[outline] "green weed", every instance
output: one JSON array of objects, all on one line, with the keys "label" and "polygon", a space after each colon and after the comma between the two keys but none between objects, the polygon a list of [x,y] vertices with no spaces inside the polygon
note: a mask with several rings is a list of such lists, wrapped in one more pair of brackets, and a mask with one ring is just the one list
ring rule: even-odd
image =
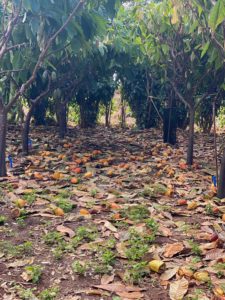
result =
[{"label": "green weed", "polygon": [[44,242],[48,245],[54,245],[60,243],[63,239],[63,238],[62,234],[56,231],[51,232],[47,233],[44,237]]},{"label": "green weed", "polygon": [[128,207],[124,212],[123,210],[121,214],[133,221],[141,221],[149,217],[149,211],[147,207],[143,205],[136,205],[131,207]]},{"label": "green weed", "polygon": [[42,300],[54,300],[57,296],[59,292],[59,288],[57,287],[51,287],[53,288],[46,289],[41,292],[38,296],[39,299]]},{"label": "green weed", "polygon": [[128,270],[126,270],[125,275],[125,281],[131,284],[136,284],[140,283],[141,279],[150,272],[148,271],[147,266],[147,262],[139,262],[141,263],[136,263],[132,264]]},{"label": "green weed", "polygon": [[32,266],[27,266],[26,265],[25,270],[28,276],[32,282],[32,283],[36,283],[40,280],[42,273],[42,267],[39,265],[30,265]]},{"label": "green weed", "polygon": [[79,261],[74,261],[72,265],[72,269],[74,273],[76,273],[80,275],[84,275],[88,268],[87,264],[83,263],[82,263]]}]

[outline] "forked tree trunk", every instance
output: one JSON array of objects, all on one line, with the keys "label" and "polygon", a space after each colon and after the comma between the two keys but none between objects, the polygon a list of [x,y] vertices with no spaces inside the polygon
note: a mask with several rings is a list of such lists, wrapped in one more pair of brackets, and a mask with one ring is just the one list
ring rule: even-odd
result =
[{"label": "forked tree trunk", "polygon": [[189,137],[188,142],[187,159],[187,163],[188,165],[192,165],[193,164],[193,160],[194,142],[194,130],[195,112],[195,108],[193,107],[192,106],[189,110],[190,115],[189,126]]},{"label": "forked tree trunk", "polygon": [[0,177],[4,177],[7,175],[6,166],[6,142],[7,124],[7,113],[3,107],[0,110]]},{"label": "forked tree trunk", "polygon": [[221,199],[224,198],[225,198],[225,150],[224,148],[223,155],[220,169],[220,173],[218,183],[218,188],[217,197]]},{"label": "forked tree trunk", "polygon": [[34,104],[29,110],[27,115],[25,119],[25,122],[22,128],[22,150],[24,155],[28,155],[29,153],[29,140],[30,124],[31,118],[33,114],[34,108]]}]

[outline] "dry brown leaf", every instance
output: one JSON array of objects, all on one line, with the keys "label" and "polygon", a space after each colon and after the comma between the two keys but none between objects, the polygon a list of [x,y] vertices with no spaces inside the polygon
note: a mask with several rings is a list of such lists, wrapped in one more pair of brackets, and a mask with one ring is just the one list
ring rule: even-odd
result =
[{"label": "dry brown leaf", "polygon": [[95,285],[94,286],[95,288],[102,289],[108,291],[117,293],[120,292],[139,292],[145,290],[143,289],[138,287],[132,286],[126,286],[120,283],[114,283],[112,284]]},{"label": "dry brown leaf", "polygon": [[117,232],[117,228],[110,223],[109,221],[105,221],[105,222],[104,226],[109,230],[113,232]]},{"label": "dry brown leaf", "polygon": [[117,292],[115,293],[123,299],[133,299],[137,300],[142,298],[145,296],[140,292],[130,292],[132,293],[126,292]]},{"label": "dry brown leaf", "polygon": [[179,253],[184,249],[184,247],[183,243],[175,243],[173,244],[167,244],[165,248],[164,255],[164,257],[169,258],[170,258]]},{"label": "dry brown leaf", "polygon": [[224,249],[215,249],[211,250],[207,252],[205,257],[204,260],[217,260],[223,258],[225,258],[225,253]]},{"label": "dry brown leaf", "polygon": [[59,227],[58,225],[56,229],[58,229],[56,230],[64,234],[66,234],[71,238],[73,238],[75,236],[75,232],[71,229],[62,225],[59,225]]},{"label": "dry brown leaf", "polygon": [[30,259],[21,260],[17,260],[12,263],[8,264],[8,268],[13,268],[27,266],[25,265],[32,264],[34,262],[34,258],[28,258]]},{"label": "dry brown leaf", "polygon": [[59,216],[47,213],[35,213],[37,214],[33,214],[33,216],[39,216],[37,217],[41,216],[39,217],[53,218],[59,218]]},{"label": "dry brown leaf", "polygon": [[127,247],[126,249],[126,244],[122,242],[121,243],[117,243],[116,248],[117,252],[118,252],[120,257],[122,258],[126,258],[126,254],[125,254]]},{"label": "dry brown leaf", "polygon": [[175,276],[179,269],[179,267],[175,267],[175,268],[167,270],[160,276],[160,280],[166,281],[169,280],[174,276]]},{"label": "dry brown leaf", "polygon": [[170,288],[169,295],[171,300],[182,300],[187,292],[188,291],[188,287],[189,285],[188,280],[186,280],[183,276],[183,278],[177,281],[173,282],[170,284]]},{"label": "dry brown leaf", "polygon": [[168,228],[160,224],[159,229],[160,234],[162,234],[162,236],[167,237],[169,237],[173,235],[172,231]]},{"label": "dry brown leaf", "polygon": [[113,282],[115,275],[112,275],[110,276],[106,274],[101,278],[101,284],[103,285],[108,284],[112,282]]},{"label": "dry brown leaf", "polygon": [[202,251],[207,250],[216,249],[218,245],[218,240],[217,240],[213,242],[200,245],[199,247]]}]

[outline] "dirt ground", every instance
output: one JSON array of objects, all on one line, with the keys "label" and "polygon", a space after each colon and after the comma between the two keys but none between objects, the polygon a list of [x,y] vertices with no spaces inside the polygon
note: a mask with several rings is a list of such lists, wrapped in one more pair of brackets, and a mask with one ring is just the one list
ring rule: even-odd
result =
[{"label": "dirt ground", "polygon": [[215,173],[213,150],[213,137],[196,133],[195,154],[195,164],[190,169],[185,163],[187,134],[180,131],[178,136],[179,144],[174,148],[162,143],[162,133],[158,129],[144,131],[98,128],[85,131],[70,127],[68,136],[64,141],[58,139],[56,127],[33,129],[31,134],[32,148],[29,157],[22,157],[19,133],[15,128],[11,128],[8,138],[8,152],[13,158],[13,168],[9,170],[9,177],[0,180],[0,299],[8,300],[23,299],[64,299],[68,300],[91,299],[111,299],[115,300],[138,299],[154,300],[179,299],[225,299],[225,201],[215,198],[216,188],[212,186],[212,177]]}]

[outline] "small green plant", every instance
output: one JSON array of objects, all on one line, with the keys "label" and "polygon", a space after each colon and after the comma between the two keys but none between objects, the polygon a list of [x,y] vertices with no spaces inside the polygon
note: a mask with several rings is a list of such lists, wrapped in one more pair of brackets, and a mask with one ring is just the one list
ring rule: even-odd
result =
[{"label": "small green plant", "polygon": [[156,237],[156,235],[158,231],[159,226],[158,226],[157,222],[153,219],[150,218],[146,220],[146,224],[147,228],[152,232],[150,234],[146,235],[146,240],[150,243],[154,242]]},{"label": "small green plant", "polygon": [[18,218],[17,217],[16,221],[18,225],[20,228],[24,228],[26,225],[25,221],[26,217],[22,216]]},{"label": "small green plant", "polygon": [[213,268],[217,271],[217,275],[219,278],[223,278],[225,275],[225,263],[218,263],[214,265]]},{"label": "small green plant", "polygon": [[207,215],[213,215],[214,214],[213,211],[213,206],[211,204],[207,204],[205,207],[205,212],[206,210]]},{"label": "small green plant", "polygon": [[197,288],[194,290],[194,293],[192,297],[188,299],[193,300],[199,300],[203,295],[204,294],[202,290]]},{"label": "small green plant", "polygon": [[59,292],[59,288],[57,287],[51,287],[53,288],[46,289],[41,292],[38,296],[39,299],[42,300],[54,300],[57,296]]},{"label": "small green plant", "polygon": [[61,242],[63,238],[62,234],[56,231],[51,232],[47,233],[44,237],[44,240],[47,245],[52,245],[57,244]]},{"label": "small green plant", "polygon": [[33,193],[29,193],[23,196],[24,199],[27,203],[32,204],[36,201],[37,195],[36,196],[35,191],[31,192]]},{"label": "small green plant", "polygon": [[42,273],[42,267],[39,265],[29,265],[31,266],[26,266],[25,269],[26,272],[28,277],[32,283],[36,283],[40,280]]},{"label": "small green plant", "polygon": [[149,211],[147,207],[143,205],[136,205],[128,208],[123,212],[121,213],[123,214],[128,218],[133,221],[142,221],[147,218],[149,217]]},{"label": "small green plant", "polygon": [[200,262],[201,260],[199,256],[195,256],[191,261],[189,266],[190,270],[194,271],[194,273],[197,269],[196,264]]},{"label": "small green plant", "polygon": [[140,282],[143,277],[149,273],[147,266],[147,262],[141,262],[139,263],[135,263],[131,265],[129,269],[125,272],[125,281],[131,284],[136,284],[140,283]]},{"label": "small green plant", "polygon": [[17,246],[18,252],[25,255],[26,254],[31,254],[33,251],[33,243],[31,241],[28,241],[24,242],[24,243]]},{"label": "small green plant", "polygon": [[15,245],[10,242],[6,241],[2,241],[1,243],[0,241],[0,251],[4,253],[6,255],[12,257],[20,257],[24,255],[32,253],[33,247],[33,246],[32,242],[28,241],[19,245]]},{"label": "small green plant", "polygon": [[4,253],[6,256],[10,256],[13,257],[17,255],[18,255],[18,250],[11,242],[5,241],[0,241],[0,252]]},{"label": "small green plant", "polygon": [[105,247],[110,249],[114,249],[116,245],[116,240],[113,238],[109,238],[109,239],[105,241]]},{"label": "small green plant", "polygon": [[64,252],[61,248],[62,247],[56,247],[56,248],[52,250],[53,255],[56,260],[58,260],[62,259]]},{"label": "small green plant", "polygon": [[200,249],[199,244],[192,240],[189,240],[188,242],[191,248],[192,253],[193,253],[198,256],[200,256],[202,254],[202,250]]},{"label": "small green plant", "polygon": [[125,250],[126,257],[130,260],[134,261],[139,260],[147,253],[149,248],[148,243],[148,241],[137,232],[135,230],[131,230],[130,233],[130,237],[128,243],[129,243],[126,252]]},{"label": "small green plant", "polygon": [[72,238],[71,243],[72,247],[75,249],[80,245],[83,239],[84,238],[78,237],[80,236],[76,236]]},{"label": "small green plant", "polygon": [[1,215],[0,216],[0,226],[5,224],[5,223],[7,219],[5,216]]},{"label": "small green plant", "polygon": [[103,264],[110,265],[114,264],[115,260],[115,256],[114,252],[109,249],[105,249],[101,254],[101,260]]},{"label": "small green plant", "polygon": [[225,271],[225,263],[218,263],[214,265],[213,268],[218,271]]},{"label": "small green plant", "polygon": [[77,228],[76,232],[76,236],[80,238],[81,240],[85,239],[87,240],[94,241],[97,237],[97,229],[95,227],[91,228],[86,227],[82,226],[81,226]]},{"label": "small green plant", "polygon": [[90,192],[91,197],[95,198],[98,193],[98,190],[96,189],[92,189]]},{"label": "small green plant", "polygon": [[113,268],[109,265],[108,265],[101,263],[97,262],[99,263],[95,263],[92,265],[94,273],[99,274],[107,274],[112,271]]},{"label": "small green plant", "polygon": [[151,230],[155,235],[158,231],[159,225],[157,223],[154,219],[150,218],[145,221],[147,228],[151,229]]},{"label": "small green plant", "polygon": [[74,273],[76,273],[80,275],[84,275],[87,270],[88,266],[86,265],[88,264],[82,263],[79,261],[74,261],[72,265],[72,269]]},{"label": "small green plant", "polygon": [[62,209],[65,213],[67,213],[71,212],[74,208],[75,207],[74,204],[67,200],[62,198],[63,199],[60,199],[56,200],[56,205]]},{"label": "small green plant", "polygon": [[35,289],[34,288],[30,289],[32,288],[25,289],[19,286],[16,286],[16,289],[19,296],[22,300],[26,300],[35,299],[35,297],[34,293],[33,293]]},{"label": "small green plant", "polygon": [[145,197],[154,197],[155,195],[154,188],[153,188],[146,186],[142,192],[141,191],[140,196]]},{"label": "small green plant", "polygon": [[57,196],[57,198],[62,198],[66,199],[70,198],[71,194],[71,192],[67,189],[60,191]]}]

